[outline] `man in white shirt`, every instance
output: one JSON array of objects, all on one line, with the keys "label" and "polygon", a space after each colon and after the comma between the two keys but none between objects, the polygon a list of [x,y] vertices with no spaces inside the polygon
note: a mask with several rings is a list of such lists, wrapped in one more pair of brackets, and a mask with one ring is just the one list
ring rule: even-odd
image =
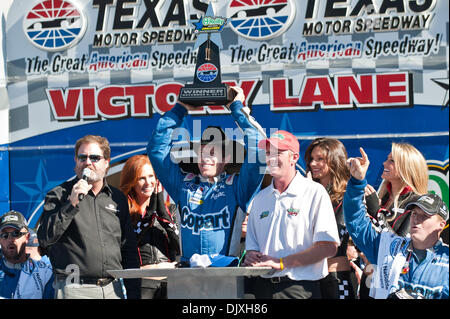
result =
[{"label": "man in white shirt", "polygon": [[266,163],[270,174],[273,178],[272,184],[264,189],[255,196],[249,216],[246,239],[246,255],[244,265],[249,266],[272,267],[275,271],[270,275],[265,275],[256,279],[254,293],[256,298],[294,298],[298,299],[321,298],[319,280],[328,274],[326,259],[335,255],[340,242],[332,206],[329,196],[322,185],[304,177],[296,170],[295,166],[299,156],[299,142],[291,133],[281,130],[276,132],[268,139],[263,140],[258,144],[259,148],[266,150]]}]

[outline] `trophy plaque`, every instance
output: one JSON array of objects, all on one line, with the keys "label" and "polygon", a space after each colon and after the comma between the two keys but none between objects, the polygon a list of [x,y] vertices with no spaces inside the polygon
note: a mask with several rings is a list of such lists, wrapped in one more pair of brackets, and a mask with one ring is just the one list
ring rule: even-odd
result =
[{"label": "trophy plaque", "polygon": [[[189,105],[200,107],[206,105],[225,105],[234,99],[234,92],[230,90],[228,85],[221,82],[220,55],[220,49],[222,45],[219,33],[226,23],[227,18],[215,17],[210,3],[205,16],[201,18],[198,22],[193,24],[196,26],[195,32],[199,32],[195,47],[197,47],[198,43],[202,43],[199,48],[194,76],[192,84],[187,84],[180,89],[178,100]],[[212,38],[211,35],[212,34],[217,37]],[[205,41],[205,34],[207,36]]]}]

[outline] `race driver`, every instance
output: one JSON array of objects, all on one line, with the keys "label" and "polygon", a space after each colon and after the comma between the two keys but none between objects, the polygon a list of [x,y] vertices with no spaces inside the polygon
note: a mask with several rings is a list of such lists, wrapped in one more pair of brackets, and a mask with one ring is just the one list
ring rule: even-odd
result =
[{"label": "race driver", "polygon": [[240,154],[236,148],[237,142],[228,138],[220,127],[209,127],[203,131],[200,145],[196,149],[198,174],[186,172],[176,163],[172,160],[170,154],[172,146],[172,132],[181,126],[184,118],[193,107],[178,101],[173,108],[160,118],[147,146],[147,153],[158,177],[168,193],[178,206],[180,214],[182,249],[181,261],[188,261],[193,254],[235,256],[239,254],[241,231],[241,225],[244,219],[248,204],[259,189],[263,178],[265,165],[264,154],[258,154],[258,141],[265,138],[259,125],[249,114],[249,109],[243,105],[245,98],[243,91],[240,87],[230,87],[236,93],[233,101],[226,105],[238,126],[243,132],[245,147],[245,154],[241,151],[242,156],[239,174],[231,174],[226,171],[226,165],[233,162],[233,153]]}]

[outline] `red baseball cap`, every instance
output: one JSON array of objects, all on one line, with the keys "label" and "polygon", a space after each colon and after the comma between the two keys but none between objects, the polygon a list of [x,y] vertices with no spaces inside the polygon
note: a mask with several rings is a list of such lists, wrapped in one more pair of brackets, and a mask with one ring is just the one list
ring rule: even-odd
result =
[{"label": "red baseball cap", "polygon": [[299,143],[297,139],[294,135],[289,132],[282,130],[278,130],[272,134],[270,138],[262,140],[257,144],[260,149],[266,149],[269,142],[273,147],[279,150],[290,150],[295,153],[299,153],[300,148]]}]

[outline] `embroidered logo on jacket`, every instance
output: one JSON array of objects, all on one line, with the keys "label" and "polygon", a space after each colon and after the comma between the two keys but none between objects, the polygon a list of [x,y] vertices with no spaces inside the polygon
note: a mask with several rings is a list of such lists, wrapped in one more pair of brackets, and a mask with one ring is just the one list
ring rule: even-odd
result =
[{"label": "embroidered logo on jacket", "polygon": [[269,211],[265,211],[260,214],[260,219],[262,219],[269,216]]},{"label": "embroidered logo on jacket", "polygon": [[115,204],[110,204],[106,206],[105,205],[105,209],[109,210],[116,213],[119,211],[114,205]]},{"label": "embroidered logo on jacket", "polygon": [[204,189],[203,187],[198,187],[194,194],[192,196],[189,200],[189,202],[194,204],[199,205],[203,204],[203,200],[202,200]]},{"label": "embroidered logo on jacket", "polygon": [[300,210],[298,209],[293,208],[289,208],[288,210],[287,208],[287,212],[289,216],[297,216]]},{"label": "embroidered logo on jacket", "polygon": [[389,249],[390,251],[390,255],[394,257],[396,256],[399,251],[405,256],[407,255],[407,251],[408,245],[407,246],[408,241],[406,239],[402,238],[397,238],[392,241],[392,242]]},{"label": "embroidered logo on jacket", "polygon": [[233,175],[228,176],[225,181],[225,184],[230,185],[234,184],[233,183],[233,181],[235,174],[231,174]]}]

